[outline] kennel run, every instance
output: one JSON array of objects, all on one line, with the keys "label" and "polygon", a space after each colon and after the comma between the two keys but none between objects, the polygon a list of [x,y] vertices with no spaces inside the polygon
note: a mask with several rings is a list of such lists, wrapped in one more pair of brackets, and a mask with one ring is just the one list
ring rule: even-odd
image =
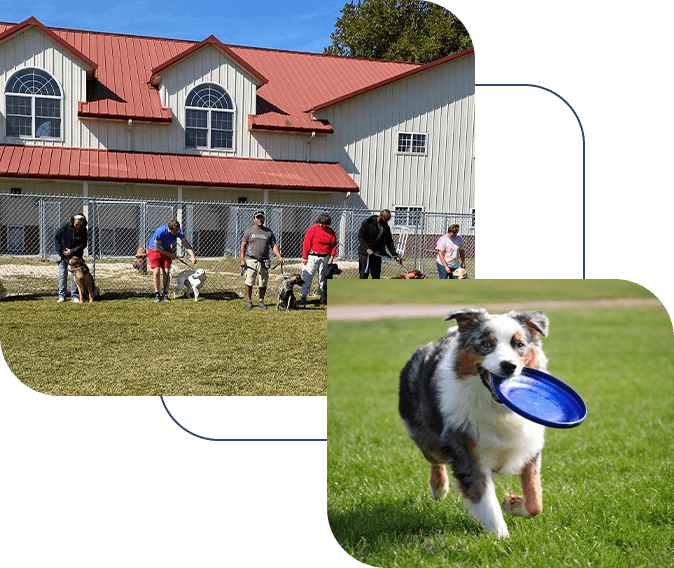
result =
[{"label": "kennel run", "polygon": [[[327,211],[332,219],[331,226],[339,238],[336,260],[343,272],[337,278],[358,278],[358,231],[363,220],[376,212],[365,209],[274,204],[169,201],[48,195],[0,194],[0,279],[10,295],[57,294],[58,273],[55,262],[54,234],[59,226],[78,213],[83,213],[88,221],[89,238],[85,259],[104,295],[149,295],[152,291],[151,272],[148,265],[147,275],[133,266],[138,248],[146,248],[154,229],[174,218],[178,220],[198,259],[198,266],[207,270],[208,280],[202,295],[206,298],[241,292],[243,280],[240,275],[239,250],[243,231],[253,224],[253,213],[260,209],[266,212],[266,224],[274,233],[285,262],[270,273],[270,292],[274,292],[283,275],[302,271],[302,240],[321,212]],[[396,248],[404,258],[405,269],[418,269],[429,278],[437,278],[435,246],[439,238],[453,222],[460,226],[459,235],[463,238],[469,279],[474,277],[475,257],[475,215],[423,211],[420,207],[391,208],[392,217],[390,224]],[[391,259],[382,266],[382,279],[399,276],[403,269]],[[178,272],[182,267],[179,263],[171,269]],[[185,254],[179,243],[176,253]],[[316,277],[313,286],[314,292],[318,283]]]}]

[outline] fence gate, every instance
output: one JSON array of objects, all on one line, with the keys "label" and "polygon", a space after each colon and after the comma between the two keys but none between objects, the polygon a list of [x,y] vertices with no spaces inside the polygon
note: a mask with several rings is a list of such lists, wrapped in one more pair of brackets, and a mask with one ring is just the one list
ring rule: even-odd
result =
[{"label": "fence gate", "polygon": [[54,236],[61,224],[61,203],[57,201],[53,201],[39,200],[39,230],[40,256],[46,258],[57,254],[54,242]]}]

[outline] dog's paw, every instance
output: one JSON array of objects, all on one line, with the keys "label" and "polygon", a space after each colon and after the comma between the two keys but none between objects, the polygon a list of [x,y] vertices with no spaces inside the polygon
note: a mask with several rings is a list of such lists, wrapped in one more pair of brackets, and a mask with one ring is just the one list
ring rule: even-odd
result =
[{"label": "dog's paw", "polygon": [[449,492],[449,481],[444,485],[439,486],[434,488],[431,482],[429,480],[429,487],[431,491],[433,498],[439,501],[443,501]]},{"label": "dog's paw", "polygon": [[525,505],[525,501],[523,497],[515,493],[506,493],[502,502],[502,506],[505,511],[514,516],[529,517],[530,515],[526,509]]},{"label": "dog's paw", "polygon": [[503,520],[502,522],[496,523],[492,526],[485,526],[485,529],[489,531],[492,534],[499,538],[509,538],[509,532],[506,524]]}]

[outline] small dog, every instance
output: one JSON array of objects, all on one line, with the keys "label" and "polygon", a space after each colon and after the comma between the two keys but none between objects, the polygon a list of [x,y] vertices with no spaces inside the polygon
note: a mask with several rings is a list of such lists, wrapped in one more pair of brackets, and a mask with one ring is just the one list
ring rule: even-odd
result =
[{"label": "small dog", "polygon": [[300,286],[304,284],[300,274],[295,274],[283,281],[279,290],[277,303],[276,307],[276,311],[279,311],[279,308],[282,304],[288,312],[291,309],[296,309],[296,299],[293,290],[294,286]]},{"label": "small dog", "polygon": [[177,293],[181,291],[184,288],[186,292],[187,298],[190,298],[190,286],[194,294],[195,301],[197,301],[201,289],[206,280],[207,276],[203,269],[195,270],[185,270],[181,272],[176,276],[171,275],[172,277],[177,279],[177,287],[174,293],[174,300]]},{"label": "small dog", "polygon": [[339,268],[337,263],[329,263],[328,265],[328,269],[326,277],[326,279],[333,279],[333,276],[341,274],[343,271]]},{"label": "small dog", "polygon": [[421,271],[414,269],[413,269],[404,274],[399,276],[393,277],[390,279],[424,279],[427,277]]},{"label": "small dog", "polygon": [[438,500],[442,500],[450,490],[445,465],[450,464],[467,511],[488,531],[502,537],[510,536],[495,491],[492,474],[508,475],[519,474],[523,495],[507,493],[502,504],[506,511],[515,516],[534,517],[542,512],[542,500],[540,476],[541,454],[544,444],[544,427],[515,414],[500,401],[493,386],[494,375],[510,377],[519,375],[524,366],[546,371],[547,359],[542,349],[540,336],[547,337],[549,324],[547,316],[541,311],[513,312],[502,315],[490,315],[483,309],[466,309],[449,313],[444,319],[458,321],[440,340],[418,348],[400,374],[399,411],[408,433],[431,465],[429,483],[432,494]]},{"label": "small dog", "polygon": [[452,274],[452,279],[466,279],[467,277],[467,271],[463,268],[456,268]]},{"label": "small dog", "polygon": [[7,291],[2,284],[1,280],[0,282],[0,300],[2,300],[6,298],[7,296]]},{"label": "small dog", "polygon": [[69,268],[72,274],[79,293],[79,302],[83,304],[86,298],[89,303],[93,303],[94,299],[100,296],[100,288],[95,286],[93,277],[88,267],[81,257],[72,256],[69,261]]}]

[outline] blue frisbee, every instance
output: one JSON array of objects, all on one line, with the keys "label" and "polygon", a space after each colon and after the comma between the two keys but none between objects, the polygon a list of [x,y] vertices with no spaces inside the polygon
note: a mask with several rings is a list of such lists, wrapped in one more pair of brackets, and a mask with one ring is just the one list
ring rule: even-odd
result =
[{"label": "blue frisbee", "polygon": [[533,422],[552,428],[570,428],[578,426],[585,420],[587,413],[587,408],[582,398],[569,386],[552,375],[532,368],[524,367],[520,376],[506,378],[494,375],[493,382],[497,394],[503,403],[514,412]]}]

